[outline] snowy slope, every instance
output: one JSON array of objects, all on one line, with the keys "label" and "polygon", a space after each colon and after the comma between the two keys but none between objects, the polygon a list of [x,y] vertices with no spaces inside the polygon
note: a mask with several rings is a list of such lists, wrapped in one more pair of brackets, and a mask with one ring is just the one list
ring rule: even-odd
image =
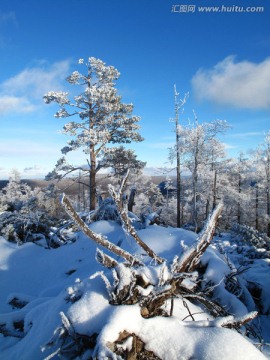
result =
[{"label": "snowy slope", "polygon": [[[185,299],[186,304],[196,320],[192,321],[187,309],[183,304],[183,299],[175,299],[173,317],[158,317],[147,319],[141,317],[138,304],[132,305],[111,306],[108,301],[108,294],[103,277],[104,272],[112,282],[111,273],[95,261],[96,245],[79,232],[76,242],[49,251],[32,243],[18,247],[0,238],[0,327],[5,328],[11,337],[0,334],[0,355],[2,359],[38,360],[43,359],[56,352],[59,344],[54,343],[53,334],[60,329],[63,321],[67,318],[76,333],[97,336],[97,346],[80,358],[87,359],[94,355],[99,359],[116,358],[107,345],[117,340],[120,332],[126,331],[137,334],[146,345],[148,351],[153,351],[159,358],[168,360],[208,359],[265,359],[264,355],[245,338],[233,330],[226,329],[198,306]],[[139,232],[142,239],[157,253],[170,261],[195,241],[196,235],[186,230],[151,226]],[[91,225],[92,230],[107,236],[110,241],[144,258],[136,244],[127,236],[119,225],[108,221],[101,221]],[[215,284],[222,283],[224,276],[230,270],[214,247],[207,250],[202,261],[208,266],[206,276]],[[242,303],[227,292],[223,286],[219,286],[217,296],[224,297],[224,305],[230,307],[238,317],[248,311]],[[28,304],[20,308],[16,308],[8,303],[15,298]],[[149,264],[153,277],[162,267]],[[52,339],[52,347],[44,347]],[[50,357],[57,359],[57,354]],[[127,340],[126,347],[131,346]]]}]

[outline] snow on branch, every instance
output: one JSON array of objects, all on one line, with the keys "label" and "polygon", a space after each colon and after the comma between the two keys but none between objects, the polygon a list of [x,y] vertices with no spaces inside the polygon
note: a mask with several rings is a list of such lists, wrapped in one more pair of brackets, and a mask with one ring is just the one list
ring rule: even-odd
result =
[{"label": "snow on branch", "polygon": [[125,231],[133,237],[138,245],[147,253],[147,255],[153,259],[159,264],[163,263],[165,260],[157,255],[152,249],[148,247],[139,236],[135,229],[131,223],[130,218],[129,220],[127,209],[122,204],[123,192],[125,188],[128,177],[129,172],[127,172],[127,173],[123,180],[121,184],[118,192],[116,192],[113,186],[109,184],[109,191],[117,207],[122,224]]},{"label": "snow on branch", "polygon": [[258,313],[259,312],[253,311],[241,317],[235,318],[235,317],[231,315],[227,316],[219,317],[213,320],[205,320],[189,322],[183,323],[183,326],[190,327],[221,327],[228,328],[233,329],[231,328],[237,329],[242,326],[253,320],[257,317]]},{"label": "snow on branch", "polygon": [[132,264],[142,265],[140,264],[142,263],[128,252],[124,250],[112,243],[103,236],[92,231],[80,217],[76,212],[72,205],[71,204],[68,198],[63,194],[61,199],[61,203],[67,213],[71,218],[81,229],[87,237],[94,241],[99,245],[100,245],[110,251],[116,255],[121,257],[123,258]]},{"label": "snow on branch", "polygon": [[212,240],[217,223],[223,208],[223,203],[220,203],[212,213],[202,231],[198,236],[196,244],[187,251],[183,255],[174,265],[174,272],[192,272],[198,264],[201,257],[206,250]]},{"label": "snow on branch", "polygon": [[[242,326],[251,321],[257,317],[258,313],[257,311],[253,311],[241,317],[234,318],[234,316],[231,320],[229,316],[227,319],[226,317],[221,320],[222,321],[221,325],[222,327],[231,328],[237,328]],[[217,319],[216,321],[218,321]]]},{"label": "snow on branch", "polygon": [[99,249],[97,249],[96,254],[96,258],[97,262],[104,266],[105,267],[110,269],[116,267],[118,264],[116,260],[111,257],[107,255],[102,251]]}]

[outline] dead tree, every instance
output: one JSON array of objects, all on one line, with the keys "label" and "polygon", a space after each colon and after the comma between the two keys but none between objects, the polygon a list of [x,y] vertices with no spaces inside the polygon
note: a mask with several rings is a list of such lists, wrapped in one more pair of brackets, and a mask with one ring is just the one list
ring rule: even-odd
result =
[{"label": "dead tree", "polygon": [[203,230],[199,235],[196,243],[186,252],[183,255],[175,265],[174,271],[179,273],[184,272],[192,272],[198,264],[200,260],[200,258],[206,250],[210,244],[214,234],[218,220],[221,214],[224,204],[220,203],[209,218]]},{"label": "dead tree", "polygon": [[159,264],[163,263],[165,260],[160,257],[150,248],[143,241],[139,236],[132,224],[129,218],[128,213],[126,206],[123,206],[123,202],[122,201],[123,197],[123,193],[125,188],[129,173],[128,171],[126,175],[127,176],[125,176],[119,189],[117,193],[113,186],[109,185],[109,190],[111,195],[114,200],[117,207],[120,218],[123,226],[127,233],[131,235],[139,246],[148,254],[148,256],[152,258]]},{"label": "dead tree", "polygon": [[[123,199],[123,195],[128,173],[117,191],[111,186],[110,191],[116,205],[123,227],[127,232],[154,262],[142,262],[133,255],[115,245],[101,235],[95,233],[86,225],[73,208],[67,197],[62,196],[62,204],[69,215],[88,237],[115,255],[123,258],[126,262],[119,262],[106,254],[101,250],[97,251],[96,259],[104,266],[112,271],[114,281],[112,285],[102,271],[102,277],[106,284],[109,296],[110,305],[126,305],[139,304],[141,309],[141,317],[148,318],[159,316],[172,316],[174,299],[178,298],[182,299],[184,305],[185,299],[201,304],[204,309],[216,319],[202,323],[198,321],[188,322],[186,326],[214,326],[238,329],[257,316],[257,312],[251,312],[240,318],[231,317],[222,306],[210,298],[209,294],[198,286],[198,278],[194,274],[199,266],[201,257],[209,246],[213,237],[217,223],[221,213],[223,205],[219,204],[208,220],[194,245],[190,249],[186,250],[180,258],[176,257],[172,264],[169,264],[144,243],[132,225],[128,216],[127,207]],[[150,277],[151,267],[159,267],[160,274],[158,279]],[[168,312],[163,305],[171,301],[171,308]],[[188,287],[185,282],[186,279],[190,280]],[[113,352],[117,353],[116,344]],[[128,334],[136,337],[138,334]],[[191,289],[190,281],[194,284]]]},{"label": "dead tree", "polygon": [[72,219],[81,229],[85,234],[88,237],[94,241],[99,245],[114,253],[114,254],[123,258],[132,264],[140,264],[141,262],[132,255],[126,251],[112,243],[107,239],[103,236],[92,231],[80,217],[77,213],[67,197],[63,194],[61,201],[61,203],[67,213]]}]

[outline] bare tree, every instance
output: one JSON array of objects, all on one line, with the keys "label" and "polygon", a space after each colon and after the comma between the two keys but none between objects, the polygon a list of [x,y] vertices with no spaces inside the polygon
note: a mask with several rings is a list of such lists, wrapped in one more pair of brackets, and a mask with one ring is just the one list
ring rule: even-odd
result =
[{"label": "bare tree", "polygon": [[177,227],[181,227],[181,150],[182,152],[181,145],[181,127],[179,124],[179,113],[182,108],[183,111],[183,106],[184,106],[186,102],[188,97],[188,93],[185,94],[183,99],[178,98],[179,94],[176,89],[176,85],[174,85],[174,99],[175,115],[174,120],[175,124],[176,142],[174,151],[176,155],[176,168],[177,178],[176,182],[177,202]]}]

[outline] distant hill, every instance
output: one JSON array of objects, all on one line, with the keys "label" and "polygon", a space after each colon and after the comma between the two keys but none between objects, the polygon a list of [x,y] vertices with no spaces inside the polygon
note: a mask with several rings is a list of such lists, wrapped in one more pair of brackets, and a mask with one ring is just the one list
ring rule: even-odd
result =
[{"label": "distant hill", "polygon": [[[78,194],[79,190],[79,184],[74,182],[73,178],[65,178],[59,182],[55,182],[60,191],[62,191],[69,195],[73,195]],[[32,188],[38,187],[43,188],[47,187],[53,181],[47,181],[43,179],[22,179],[21,182],[28,184]],[[101,174],[97,179],[99,185],[106,193],[109,183],[111,182],[111,178]],[[154,183],[158,185],[166,180],[166,175],[148,175]],[[8,180],[0,180],[0,190],[4,188],[8,184]],[[85,180],[85,187],[87,190],[87,183]]]}]

